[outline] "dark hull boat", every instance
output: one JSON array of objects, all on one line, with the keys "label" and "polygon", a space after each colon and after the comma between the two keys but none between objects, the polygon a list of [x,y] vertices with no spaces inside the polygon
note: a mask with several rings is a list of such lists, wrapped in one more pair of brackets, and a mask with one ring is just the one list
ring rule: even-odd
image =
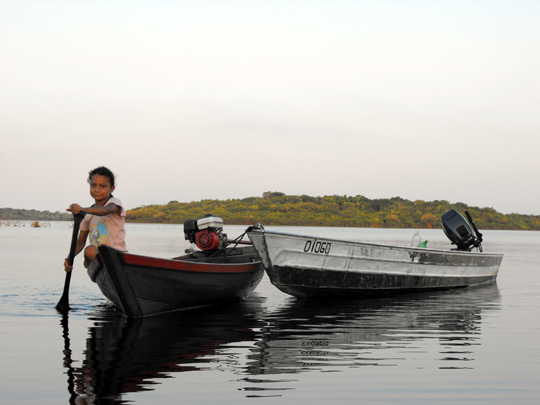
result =
[{"label": "dark hull boat", "polygon": [[105,245],[99,246],[97,255],[88,268],[88,274],[92,281],[96,282],[104,295],[115,304],[122,308],[127,317],[139,317],[180,310],[212,305],[245,298],[257,287],[264,273],[264,269],[253,247],[227,247],[228,242],[225,234],[221,233],[222,221],[218,218],[212,217],[213,222],[205,221],[207,226],[200,230],[195,220],[189,229],[185,226],[186,239],[196,243],[201,250],[190,249],[190,254],[172,259],[164,259],[125,253]]},{"label": "dark hull boat", "polygon": [[120,307],[128,317],[138,317],[179,310],[211,305],[245,298],[257,287],[264,273],[263,268],[253,249],[249,247],[226,249],[213,256],[207,252],[199,252],[169,260],[125,253],[102,244],[98,249],[99,253],[89,266],[88,273],[92,281],[96,282],[104,295],[112,302]]},{"label": "dark hull boat", "polygon": [[[453,210],[443,215],[443,229],[452,242],[458,246],[455,250],[428,249],[419,247],[408,247],[321,238],[268,231],[256,226],[247,233],[260,258],[273,285],[284,292],[297,297],[359,295],[366,295],[463,287],[490,283],[496,280],[503,255],[485,253],[481,252],[481,235],[473,224],[477,236],[473,236],[468,225],[460,214]],[[480,252],[471,252],[472,248],[477,248]]]}]

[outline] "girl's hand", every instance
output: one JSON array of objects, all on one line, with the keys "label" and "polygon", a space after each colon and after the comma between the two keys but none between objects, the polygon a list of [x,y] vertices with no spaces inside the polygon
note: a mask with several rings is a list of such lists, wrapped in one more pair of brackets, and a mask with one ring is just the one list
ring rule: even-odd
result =
[{"label": "girl's hand", "polygon": [[71,212],[75,215],[79,214],[79,213],[82,209],[83,208],[79,205],[74,203],[75,204],[71,204],[69,208],[65,210]]},{"label": "girl's hand", "polygon": [[69,272],[72,271],[73,267],[68,265],[68,260],[66,257],[64,264],[64,266],[65,272]]}]

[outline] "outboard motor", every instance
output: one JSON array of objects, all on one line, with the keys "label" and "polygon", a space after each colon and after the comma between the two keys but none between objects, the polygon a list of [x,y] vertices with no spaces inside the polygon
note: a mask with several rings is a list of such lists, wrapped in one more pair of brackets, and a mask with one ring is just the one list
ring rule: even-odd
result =
[{"label": "outboard motor", "polygon": [[227,242],[227,235],[223,233],[223,220],[220,218],[212,215],[208,215],[203,218],[196,220],[189,220],[184,223],[184,229],[185,239],[192,243],[195,243],[200,250],[215,250],[226,246]]},{"label": "outboard motor", "polygon": [[475,247],[482,251],[481,243],[482,241],[482,235],[478,230],[471,217],[468,211],[465,211],[468,219],[474,230],[474,235],[469,224],[461,214],[455,210],[451,209],[441,216],[441,222],[444,232],[451,242],[457,246],[456,250],[466,251],[470,251]]}]

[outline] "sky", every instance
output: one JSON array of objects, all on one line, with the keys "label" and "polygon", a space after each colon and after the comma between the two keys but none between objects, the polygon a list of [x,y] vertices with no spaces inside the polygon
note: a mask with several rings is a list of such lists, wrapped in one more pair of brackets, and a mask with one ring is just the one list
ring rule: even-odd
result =
[{"label": "sky", "polygon": [[441,1],[338,1],[209,1],[172,0],[104,1],[0,0],[0,207],[62,211],[74,202],[86,207],[92,204],[87,181],[88,171],[100,165],[108,166],[117,176],[115,194],[127,209],[153,204],[260,196],[268,190],[294,195],[363,195],[369,199],[399,197],[411,200],[462,202],[477,207],[491,207],[501,213],[540,214],[540,1]]}]

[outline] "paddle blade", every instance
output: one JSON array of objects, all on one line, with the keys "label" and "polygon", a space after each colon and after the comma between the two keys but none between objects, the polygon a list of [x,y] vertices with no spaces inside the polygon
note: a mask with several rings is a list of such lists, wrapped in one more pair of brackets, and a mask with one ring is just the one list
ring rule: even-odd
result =
[{"label": "paddle blade", "polygon": [[56,308],[56,310],[62,313],[66,313],[70,310],[73,309],[69,307],[69,301],[68,299],[63,301],[62,298],[57,304],[55,308]]},{"label": "paddle blade", "polygon": [[67,272],[66,275],[63,293],[60,299],[55,308],[60,312],[63,313],[67,313],[67,312],[72,309],[69,307],[69,287],[70,283],[71,275],[72,272]]}]

